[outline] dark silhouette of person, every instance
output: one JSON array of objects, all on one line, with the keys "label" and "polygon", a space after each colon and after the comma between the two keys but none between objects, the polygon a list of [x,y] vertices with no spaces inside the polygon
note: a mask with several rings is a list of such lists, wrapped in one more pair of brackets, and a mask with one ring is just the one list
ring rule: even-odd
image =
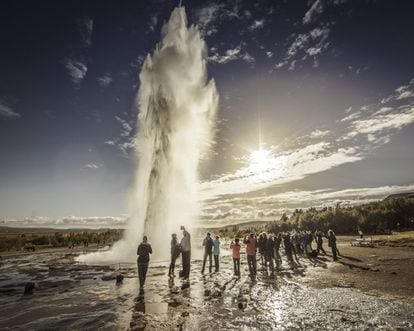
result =
[{"label": "dark silhouette of person", "polygon": [[283,235],[283,243],[285,251],[286,256],[288,261],[293,263],[292,246],[290,235],[289,232],[288,232]]},{"label": "dark silhouette of person", "polygon": [[249,269],[250,276],[253,280],[255,278],[257,271],[256,249],[256,238],[252,232],[251,234],[244,239],[243,243],[246,244],[246,252],[248,265]]},{"label": "dark silhouette of person", "polygon": [[184,226],[181,226],[182,234],[183,232],[183,237],[180,244],[182,255],[182,272],[181,274],[184,279],[188,279],[189,277],[190,272],[191,254],[191,237],[190,233],[186,230]]},{"label": "dark silhouette of person", "polygon": [[280,253],[280,248],[282,241],[282,234],[279,232],[274,238],[274,248],[273,246],[274,252],[274,258],[276,263],[276,267],[279,268],[280,264],[282,261]]},{"label": "dark silhouette of person", "polygon": [[176,259],[178,258],[181,252],[180,247],[180,246],[178,243],[177,235],[175,234],[176,233],[172,234],[172,237],[170,245],[171,245],[171,261],[168,274],[169,277],[173,277],[175,276],[174,272]]},{"label": "dark silhouette of person", "polygon": [[269,235],[268,238],[265,233],[263,237],[267,239],[266,240],[264,247],[265,263],[265,269],[267,274],[267,266],[269,266],[269,269],[272,276],[273,276],[274,272],[273,255],[273,246],[274,248],[273,236]]},{"label": "dark silhouette of person", "polygon": [[321,231],[317,231],[315,235],[316,239],[317,249],[317,253],[320,254],[321,250],[326,256],[326,252],[323,247],[323,235]]},{"label": "dark silhouette of person", "polygon": [[328,233],[328,245],[331,249],[332,251],[333,261],[335,261],[339,258],[337,258],[337,252],[336,239],[335,232],[334,234],[333,230],[329,230]]},{"label": "dark silhouette of person", "polygon": [[137,260],[138,268],[138,272],[140,287],[144,287],[147,272],[150,259],[150,254],[152,254],[152,249],[151,245],[146,241],[148,241],[147,236],[143,236],[143,242],[138,246],[137,251],[138,258]]},{"label": "dark silhouette of person", "polygon": [[215,272],[218,272],[219,270],[219,264],[220,246],[220,238],[221,237],[217,236],[213,239],[214,246],[213,248],[213,252],[215,267]]},{"label": "dark silhouette of person", "polygon": [[206,236],[203,241],[204,251],[203,265],[202,268],[201,273],[204,273],[207,257],[209,257],[209,271],[211,274],[212,270],[212,253],[214,245],[214,243],[210,233],[207,233]]}]

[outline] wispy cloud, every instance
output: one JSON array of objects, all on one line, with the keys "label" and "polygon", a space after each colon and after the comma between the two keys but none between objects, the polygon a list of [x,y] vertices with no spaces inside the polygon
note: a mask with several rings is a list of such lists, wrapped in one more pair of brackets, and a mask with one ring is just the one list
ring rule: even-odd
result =
[{"label": "wispy cloud", "polygon": [[[403,128],[414,123],[414,97],[407,96],[414,91],[414,80],[408,84],[396,89],[391,95],[376,103],[361,107],[357,110],[351,107],[347,112],[347,116],[337,120],[335,130],[325,130],[317,129],[297,139],[298,146],[294,148],[270,148],[262,164],[256,165],[248,158],[239,160],[246,163],[232,173],[225,174],[200,184],[201,199],[214,199],[219,197],[249,193],[277,186],[302,179],[309,175],[326,171],[338,166],[362,160],[373,154],[378,147],[389,142],[396,133]],[[406,93],[407,98],[400,98],[401,93]]]},{"label": "wispy cloud", "polygon": [[89,164],[85,164],[82,168],[83,169],[96,170],[101,168],[102,166],[101,164],[91,163],[87,163]]},{"label": "wispy cloud", "polygon": [[85,47],[89,47],[91,45],[92,41],[92,37],[94,22],[92,18],[87,17],[82,19],[80,19],[78,24],[79,30],[81,36],[81,40],[82,42]]},{"label": "wispy cloud", "polygon": [[85,77],[87,73],[88,68],[87,67],[83,62],[68,58],[63,61],[66,69],[67,69],[69,75],[73,83],[77,85],[81,83]]},{"label": "wispy cloud", "polygon": [[235,19],[240,19],[240,10],[239,5],[236,1],[232,4],[228,3],[217,3],[209,2],[207,5],[201,8],[196,11],[196,15],[199,28],[202,33],[206,35],[211,35],[217,32],[219,23],[223,21]]},{"label": "wispy cloud", "polygon": [[313,2],[311,6],[305,14],[302,20],[303,24],[308,24],[313,22],[317,16],[319,16],[323,11],[324,7],[323,0],[317,0]]},{"label": "wispy cloud", "polygon": [[306,12],[302,20],[302,23],[306,25],[306,24],[310,24],[315,22],[322,15],[326,8],[330,6],[341,5],[347,2],[347,0],[314,0],[316,1],[312,2],[309,8]]},{"label": "wispy cloud", "polygon": [[325,136],[329,135],[330,131],[328,130],[320,130],[318,129],[310,133],[310,137],[313,138],[318,138],[327,137]]},{"label": "wispy cloud", "polygon": [[118,137],[105,141],[105,145],[106,144],[110,146],[114,146],[120,150],[124,156],[128,156],[131,151],[135,150],[136,147],[134,133],[134,123],[125,120],[118,116],[115,116],[115,120],[121,125],[121,131]]},{"label": "wispy cloud", "polygon": [[365,136],[371,144],[382,145],[389,142],[391,135],[405,127],[414,123],[414,78],[408,84],[399,87],[390,95],[380,101],[380,102],[364,106],[359,110],[353,112],[339,121],[347,123],[347,133],[340,139],[351,139],[360,136]]},{"label": "wispy cloud", "polygon": [[148,26],[148,31],[146,32],[154,32],[156,27],[157,27],[158,21],[158,15],[157,13],[152,16],[151,16]]},{"label": "wispy cloud", "polygon": [[254,20],[254,21],[248,28],[249,31],[253,31],[258,30],[263,28],[265,24],[265,20],[263,19],[259,19],[261,20]]},{"label": "wispy cloud", "polygon": [[21,115],[15,111],[9,106],[1,100],[0,101],[0,117],[7,118],[14,118],[21,117]]},{"label": "wispy cloud", "polygon": [[242,46],[236,46],[238,47],[228,49],[222,54],[220,55],[215,47],[210,50],[214,53],[212,55],[208,57],[208,61],[220,64],[225,64],[236,60],[240,60],[244,61],[248,63],[254,63],[255,59],[252,55],[247,52],[242,50]]},{"label": "wispy cloud", "polygon": [[284,57],[275,67],[277,69],[287,66],[289,70],[294,70],[298,61],[304,61],[309,58],[313,59],[315,68],[319,65],[319,58],[322,53],[327,50],[330,43],[328,39],[330,32],[328,25],[323,25],[313,29],[306,33],[302,33],[297,35],[288,48]]},{"label": "wispy cloud", "polygon": [[308,175],[328,170],[343,164],[358,161],[362,159],[357,148],[339,148],[328,142],[320,142],[293,150],[289,150],[279,154],[269,155],[265,165],[259,171],[254,165],[249,164],[236,171],[235,173],[224,175],[217,179],[207,182],[201,183],[201,194],[204,199],[213,198],[222,195],[247,193],[273,186],[283,184],[301,179]]},{"label": "wispy cloud", "polygon": [[104,88],[108,87],[111,83],[112,83],[113,79],[110,73],[104,73],[102,76],[97,78],[97,81],[100,86]]}]

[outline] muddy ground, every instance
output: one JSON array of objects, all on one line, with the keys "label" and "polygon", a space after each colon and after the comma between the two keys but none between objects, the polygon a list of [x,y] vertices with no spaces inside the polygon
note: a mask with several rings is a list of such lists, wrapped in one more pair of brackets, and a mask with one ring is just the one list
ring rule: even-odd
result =
[{"label": "muddy ground", "polygon": [[[293,266],[288,264],[284,256],[281,268],[272,277],[263,269],[259,271],[255,282],[248,277],[245,256],[242,256],[241,277],[233,276],[231,259],[229,255],[222,256],[220,272],[201,274],[201,260],[193,260],[189,288],[178,277],[168,281],[168,263],[160,264],[151,263],[144,292],[139,290],[135,265],[88,266],[73,262],[76,254],[61,251],[4,257],[0,269],[0,329],[61,330],[273,330],[412,330],[414,326],[414,284],[414,250],[410,248],[380,247],[370,248],[350,247],[348,238],[344,237],[339,239],[339,249],[342,255],[338,262],[333,262],[330,255],[311,260],[302,256]],[[23,296],[24,286],[29,281],[36,283],[33,294]],[[116,284],[115,276],[121,273],[125,278],[121,283]]]}]

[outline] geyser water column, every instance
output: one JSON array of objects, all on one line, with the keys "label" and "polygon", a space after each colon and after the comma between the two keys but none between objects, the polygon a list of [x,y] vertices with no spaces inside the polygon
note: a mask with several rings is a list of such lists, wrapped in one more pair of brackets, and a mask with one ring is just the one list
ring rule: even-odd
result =
[{"label": "geyser water column", "polygon": [[206,62],[207,52],[205,44],[196,26],[187,27],[187,20],[184,7],[179,7],[173,11],[169,20],[162,28],[162,40],[156,47],[152,55],[148,55],[143,65],[140,75],[140,88],[138,96],[139,120],[139,127],[136,139],[138,164],[135,187],[130,198],[130,220],[123,240],[115,244],[111,251],[86,255],[78,259],[85,262],[127,261],[136,260],[136,247],[143,234],[147,235],[154,251],[153,256],[159,259],[167,259],[170,254],[169,246],[172,232],[180,235],[180,224],[190,228],[193,220],[197,215],[197,171],[200,158],[206,151],[212,139],[214,120],[218,104],[218,94],[213,80],[207,81]]}]

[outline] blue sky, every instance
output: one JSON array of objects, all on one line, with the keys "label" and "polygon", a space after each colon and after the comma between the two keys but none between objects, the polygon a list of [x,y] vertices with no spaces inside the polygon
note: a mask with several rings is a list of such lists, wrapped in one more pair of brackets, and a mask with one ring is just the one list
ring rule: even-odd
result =
[{"label": "blue sky", "polygon": [[[220,225],[260,218],[273,219],[294,208],[344,203],[358,203],[382,198],[391,193],[414,189],[413,161],[414,121],[414,25],[410,14],[414,8],[410,1],[237,1],[228,1],[184,1],[190,24],[197,24],[208,46],[208,73],[215,79],[220,96],[220,106],[216,127],[215,143],[209,156],[202,161],[200,169],[200,196],[205,203],[200,218]],[[177,1],[43,1],[16,1],[1,2],[0,39],[2,48],[0,58],[0,219],[42,223],[81,224],[121,224],[127,213],[126,200],[132,187],[136,162],[133,138],[136,133],[138,74],[146,55],[152,52],[160,38],[161,29]]]}]

